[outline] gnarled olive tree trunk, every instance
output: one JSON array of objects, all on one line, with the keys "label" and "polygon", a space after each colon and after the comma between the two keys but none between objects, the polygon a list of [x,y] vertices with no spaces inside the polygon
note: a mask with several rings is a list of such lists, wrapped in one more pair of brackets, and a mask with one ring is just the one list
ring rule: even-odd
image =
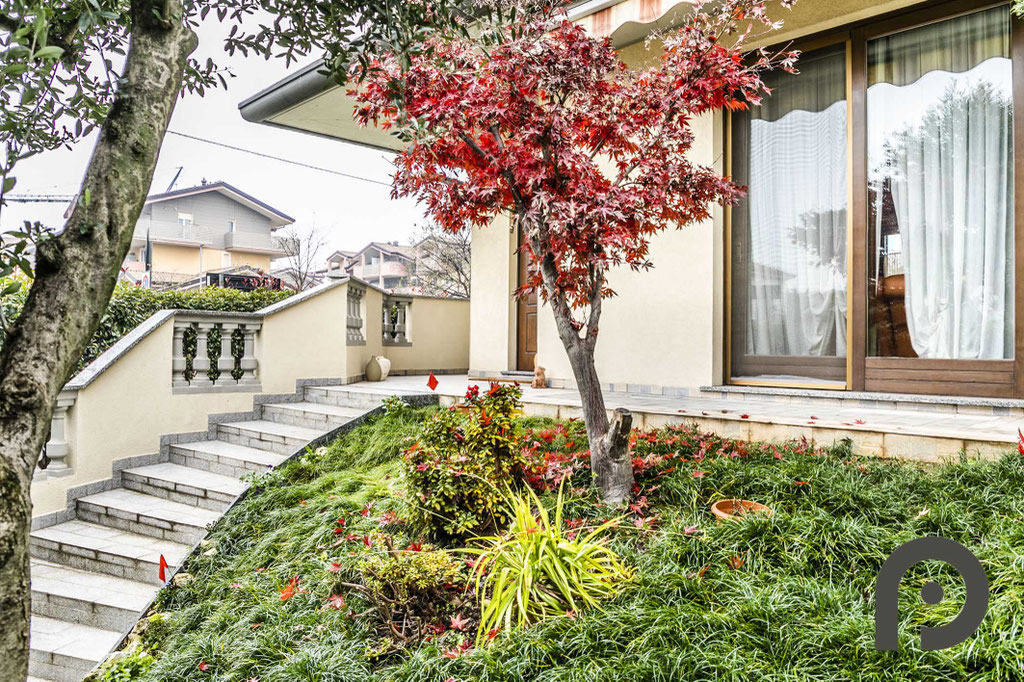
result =
[{"label": "gnarled olive tree trunk", "polygon": [[131,41],[121,82],[111,109],[101,129],[82,186],[82,197],[60,235],[42,243],[37,251],[35,279],[22,312],[0,353],[0,653],[0,680],[25,680],[28,666],[30,597],[28,543],[31,518],[30,484],[49,426],[54,402],[88,344],[109,301],[151,183],[161,144],[181,87],[187,57],[198,41],[183,21],[181,0],[132,0],[131,5]]}]

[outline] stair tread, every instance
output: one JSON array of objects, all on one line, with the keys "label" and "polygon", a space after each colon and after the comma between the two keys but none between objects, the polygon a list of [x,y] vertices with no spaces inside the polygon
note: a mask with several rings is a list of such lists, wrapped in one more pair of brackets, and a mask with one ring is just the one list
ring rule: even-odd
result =
[{"label": "stair tread", "polygon": [[31,649],[97,663],[103,659],[107,654],[121,639],[122,633],[116,632],[35,615],[31,618],[30,635]]},{"label": "stair tread", "polygon": [[172,483],[234,495],[238,495],[247,488],[247,484],[233,477],[171,463],[161,463],[126,469],[124,473],[167,481]]},{"label": "stair tread", "polygon": [[247,446],[239,445],[220,440],[207,440],[188,443],[178,443],[171,446],[175,448],[195,451],[268,466],[276,466],[283,462],[287,457],[280,454]]},{"label": "stair tread", "polygon": [[323,414],[332,416],[348,418],[354,418],[362,415],[367,411],[365,408],[349,407],[344,407],[332,405],[309,402],[276,403],[264,405],[268,407],[286,409]]},{"label": "stair tread", "polygon": [[319,430],[264,420],[255,420],[251,421],[229,422],[224,424],[224,426],[281,436],[309,441],[319,437],[323,432]]},{"label": "stair tread", "polygon": [[219,519],[222,515],[213,511],[122,488],[83,497],[79,501],[164,520],[175,523],[203,528]]},{"label": "stair tread", "polygon": [[170,566],[174,566],[188,554],[190,547],[184,544],[159,539],[77,520],[73,520],[31,532],[31,537],[70,546],[78,547],[157,564],[162,553]]},{"label": "stair tread", "polygon": [[85,571],[46,561],[33,559],[31,563],[32,580],[31,585],[32,591],[76,600],[92,602],[102,605],[139,612],[146,608],[158,591],[159,587],[95,572]]}]

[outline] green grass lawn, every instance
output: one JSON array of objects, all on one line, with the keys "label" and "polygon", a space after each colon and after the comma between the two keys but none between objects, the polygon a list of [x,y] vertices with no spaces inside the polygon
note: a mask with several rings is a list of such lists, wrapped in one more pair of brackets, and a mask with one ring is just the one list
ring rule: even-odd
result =
[{"label": "green grass lawn", "polygon": [[[431,408],[383,417],[348,434],[325,450],[288,464],[259,482],[259,489],[216,525],[200,555],[187,566],[191,581],[163,592],[139,650],[106,673],[107,680],[332,681],[609,680],[1008,680],[1024,678],[1024,457],[1011,453],[999,462],[964,461],[927,469],[909,463],[854,458],[846,446],[820,452],[804,444],[744,446],[684,429],[637,435],[638,500],[613,533],[612,545],[637,576],[605,609],[559,617],[525,629],[502,633],[488,646],[447,657],[465,635],[449,630],[425,642],[389,651],[358,593],[340,585],[357,579],[356,567],[386,534],[399,547],[420,540],[403,521],[402,451]],[[992,588],[991,607],[977,635],[948,651],[921,652],[916,627],[945,623],[959,611],[964,591],[953,571],[938,562],[922,563],[906,575],[901,592],[901,648],[897,653],[874,650],[873,586],[881,562],[902,542],[926,535],[941,535],[967,545],[984,563]],[[575,459],[559,453],[580,449],[581,430],[576,422],[553,430],[554,423],[528,419],[527,444],[556,464],[571,467]],[[574,474],[567,518],[584,525],[619,513],[596,504],[588,488],[586,470]],[[716,525],[707,507],[722,497],[754,499],[772,507],[776,514]],[[917,591],[930,578],[943,584],[947,597],[939,606],[925,606]]]}]

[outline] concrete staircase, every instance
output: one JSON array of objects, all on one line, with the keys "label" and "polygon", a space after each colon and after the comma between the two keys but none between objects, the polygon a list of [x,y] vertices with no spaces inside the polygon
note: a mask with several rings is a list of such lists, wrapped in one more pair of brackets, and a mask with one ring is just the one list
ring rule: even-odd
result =
[{"label": "concrete staircase", "polygon": [[329,387],[306,387],[289,400],[257,405],[250,419],[213,424],[204,439],[193,434],[173,439],[156,463],[124,469],[114,476],[111,489],[77,498],[70,507],[73,519],[32,532],[30,548],[32,559],[32,606],[30,678],[42,682],[78,682],[108,654],[146,609],[160,588],[158,574],[161,554],[173,570],[247,485],[238,479],[244,474],[273,468],[312,441],[379,406],[387,394],[371,388]]}]

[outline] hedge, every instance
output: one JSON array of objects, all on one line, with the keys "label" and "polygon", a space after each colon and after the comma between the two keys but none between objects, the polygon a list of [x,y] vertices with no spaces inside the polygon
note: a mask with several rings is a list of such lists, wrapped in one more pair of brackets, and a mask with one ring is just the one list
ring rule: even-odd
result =
[{"label": "hedge", "polygon": [[[210,288],[182,291],[156,291],[140,288],[127,283],[119,283],[116,288],[98,328],[77,366],[76,372],[88,365],[107,349],[155,313],[164,309],[205,310],[231,312],[254,312],[287,298],[295,292],[259,289],[248,292],[224,288]],[[10,322],[17,318],[27,295],[27,284],[17,292],[0,297],[6,319]],[[0,279],[0,292],[10,280]],[[4,333],[0,328],[0,349],[3,345]]]}]

